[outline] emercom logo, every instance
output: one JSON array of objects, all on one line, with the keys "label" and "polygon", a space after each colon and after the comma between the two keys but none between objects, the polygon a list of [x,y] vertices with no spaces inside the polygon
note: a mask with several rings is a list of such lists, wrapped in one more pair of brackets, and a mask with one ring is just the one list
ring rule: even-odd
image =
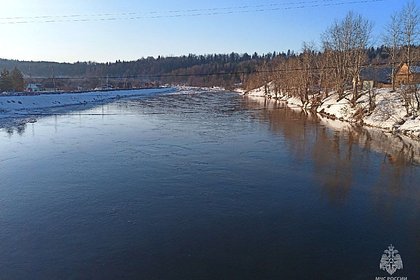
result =
[{"label": "emercom logo", "polygon": [[383,252],[386,253],[382,255],[380,262],[380,269],[387,271],[390,275],[394,274],[398,269],[402,269],[403,268],[403,264],[401,256],[398,254],[398,250],[395,250],[392,244]]},{"label": "emercom logo", "polygon": [[408,280],[408,278],[406,277],[400,277],[392,276],[397,270],[401,269],[402,271],[403,267],[403,262],[398,250],[396,250],[392,244],[387,248],[389,249],[384,250],[384,253],[381,258],[379,266],[380,269],[385,271],[391,276],[381,277],[375,277],[375,280]]}]

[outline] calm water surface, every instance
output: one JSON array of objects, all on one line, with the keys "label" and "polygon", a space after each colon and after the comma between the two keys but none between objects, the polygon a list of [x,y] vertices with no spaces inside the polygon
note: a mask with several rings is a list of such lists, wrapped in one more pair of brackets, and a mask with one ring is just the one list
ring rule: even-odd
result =
[{"label": "calm water surface", "polygon": [[399,251],[405,267],[392,275],[420,279],[420,188],[419,145],[373,131],[358,129],[335,130],[316,117],[275,104],[254,101],[234,94],[201,92],[194,94],[179,94],[127,99],[81,111],[41,118],[36,123],[0,130],[0,279],[369,279],[389,275],[378,267],[384,250],[392,243]]}]

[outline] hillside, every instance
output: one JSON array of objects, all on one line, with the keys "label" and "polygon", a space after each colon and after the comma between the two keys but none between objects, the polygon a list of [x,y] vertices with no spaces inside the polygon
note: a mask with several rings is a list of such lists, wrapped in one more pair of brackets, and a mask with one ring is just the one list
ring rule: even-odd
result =
[{"label": "hillside", "polygon": [[0,59],[0,69],[12,70],[16,67],[23,73],[27,82],[36,82],[51,83],[54,79],[55,87],[63,89],[71,89],[75,87],[92,88],[104,86],[104,82],[113,87],[124,87],[129,88],[145,82],[180,84],[185,84],[193,86],[215,86],[232,87],[248,78],[248,73],[253,73],[261,65],[279,56],[275,53],[260,55],[256,53],[252,55],[235,53],[225,54],[193,55],[174,57],[148,57],[133,61],[118,61],[111,63],[81,62],[67,63],[24,61]]}]

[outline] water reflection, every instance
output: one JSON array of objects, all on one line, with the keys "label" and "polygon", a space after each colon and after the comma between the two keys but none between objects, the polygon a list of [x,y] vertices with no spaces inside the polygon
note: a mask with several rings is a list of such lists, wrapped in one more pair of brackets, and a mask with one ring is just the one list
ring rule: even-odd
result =
[{"label": "water reflection", "polygon": [[27,127],[27,124],[25,123],[21,123],[19,124],[14,124],[8,125],[3,128],[5,132],[9,135],[9,137],[16,133],[21,136],[24,134]]},{"label": "water reflection", "polygon": [[[312,161],[314,179],[322,185],[322,191],[331,202],[340,204],[344,203],[348,196],[355,177],[359,170],[355,169],[368,170],[372,168],[378,169],[379,175],[376,179],[374,193],[391,194],[395,196],[403,196],[408,194],[401,190],[413,179],[409,177],[413,170],[420,162],[420,143],[408,138],[397,136],[375,129],[353,126],[349,123],[322,118],[315,114],[295,108],[288,107],[285,103],[272,100],[244,97],[244,107],[254,110],[253,117],[263,123],[267,123],[271,131],[286,138],[287,147],[297,160],[303,163]],[[382,159],[379,165],[377,160],[372,160],[372,153],[381,155]],[[415,190],[418,199],[419,190]]]}]

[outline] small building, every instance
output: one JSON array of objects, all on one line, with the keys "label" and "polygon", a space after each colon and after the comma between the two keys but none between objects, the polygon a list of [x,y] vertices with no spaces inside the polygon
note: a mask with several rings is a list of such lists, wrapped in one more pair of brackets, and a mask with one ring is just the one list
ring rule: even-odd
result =
[{"label": "small building", "polygon": [[408,64],[407,63],[403,63],[398,69],[395,76],[395,81],[397,86],[412,84],[420,84],[420,66],[416,65],[408,66]]},{"label": "small building", "polygon": [[26,87],[26,91],[29,92],[37,92],[42,91],[42,85],[38,83],[29,83]]},{"label": "small building", "polygon": [[360,82],[364,89],[370,89],[374,87],[379,88],[387,88],[392,86],[392,68],[390,67],[382,67],[373,66],[369,67],[365,67],[361,69],[360,76]]}]

